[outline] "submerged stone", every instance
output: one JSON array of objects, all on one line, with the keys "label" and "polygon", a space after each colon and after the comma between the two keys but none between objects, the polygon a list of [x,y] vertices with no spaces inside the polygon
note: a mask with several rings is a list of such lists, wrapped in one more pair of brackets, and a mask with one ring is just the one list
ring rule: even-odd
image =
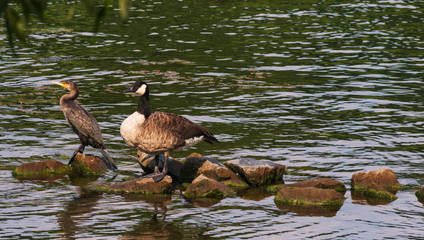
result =
[{"label": "submerged stone", "polygon": [[332,189],[345,195],[346,189],[345,185],[341,182],[330,178],[316,178],[318,179],[314,179],[306,180],[291,184],[281,184],[267,187],[267,191],[274,195],[277,194],[279,189],[283,187],[312,187],[324,189]]},{"label": "submerged stone", "polygon": [[342,194],[332,189],[323,189],[312,187],[296,187],[292,188],[288,187],[282,187],[278,192],[274,200],[276,204],[298,205],[303,206],[320,206],[330,210],[338,210],[343,204],[344,198]]},{"label": "submerged stone", "polygon": [[369,197],[386,199],[391,201],[397,199],[395,195],[397,191],[401,188],[401,184],[399,183],[393,170],[385,168],[381,168],[374,171],[370,171],[357,173],[352,176],[351,183],[354,190],[361,193],[365,196]]},{"label": "submerged stone", "polygon": [[119,183],[108,185],[98,185],[90,186],[86,189],[91,192],[104,193],[127,194],[145,194],[143,195],[152,194],[171,194],[173,189],[172,184],[172,178],[167,175],[162,180],[158,182],[154,182],[152,178],[141,178]]},{"label": "submerged stone", "polygon": [[416,192],[415,194],[418,199],[418,201],[423,202],[424,202],[424,187],[423,187],[417,191]]},{"label": "submerged stone", "polygon": [[84,177],[98,177],[102,175],[109,170],[107,166],[102,159],[93,155],[89,154],[86,155],[81,153],[77,153],[72,162],[71,165],[73,169],[72,174],[73,176]]},{"label": "submerged stone", "polygon": [[226,166],[246,180],[248,184],[254,186],[258,186],[276,183],[276,182],[281,181],[285,170],[285,166],[268,160],[242,159],[237,159],[235,160],[231,160],[224,163]]},{"label": "submerged stone", "polygon": [[256,201],[260,201],[266,198],[271,196],[271,194],[270,193],[266,191],[266,186],[260,186],[258,187],[242,189],[238,191],[237,192],[237,196],[241,197],[242,199]]},{"label": "submerged stone", "polygon": [[222,199],[222,198],[235,195],[235,192],[229,187],[224,184],[213,179],[207,177],[203,175],[200,175],[188,186],[184,194],[187,198],[207,198]]},{"label": "submerged stone", "polygon": [[23,180],[41,180],[56,179],[60,178],[69,173],[71,169],[69,166],[62,163],[56,160],[51,159],[45,161],[25,163],[17,167],[12,171],[12,175],[17,178]]}]

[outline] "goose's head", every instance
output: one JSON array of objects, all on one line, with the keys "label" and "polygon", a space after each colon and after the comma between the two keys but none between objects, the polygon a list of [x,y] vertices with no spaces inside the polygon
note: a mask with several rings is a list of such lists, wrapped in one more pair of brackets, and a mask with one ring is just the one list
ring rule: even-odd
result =
[{"label": "goose's head", "polygon": [[135,81],[131,87],[124,91],[124,93],[134,93],[136,95],[140,96],[147,95],[147,97],[149,93],[149,89],[147,83],[146,83],[142,81]]}]

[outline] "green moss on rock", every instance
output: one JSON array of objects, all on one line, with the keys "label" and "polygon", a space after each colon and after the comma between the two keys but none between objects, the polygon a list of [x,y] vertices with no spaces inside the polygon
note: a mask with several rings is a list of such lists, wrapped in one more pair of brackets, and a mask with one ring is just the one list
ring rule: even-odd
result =
[{"label": "green moss on rock", "polygon": [[361,187],[357,186],[354,186],[354,191],[360,192],[363,196],[371,198],[378,198],[383,200],[392,201],[396,200],[398,197],[395,195],[387,191],[383,190],[379,190],[368,188]]},{"label": "green moss on rock", "polygon": [[188,198],[210,198],[221,199],[225,197],[235,196],[235,192],[229,187],[224,184],[213,179],[207,177],[203,175],[200,175],[189,185],[183,195]]},{"label": "green moss on rock", "polygon": [[249,188],[249,185],[247,183],[243,182],[236,182],[229,180],[227,181],[223,181],[224,184],[229,187],[237,190]]},{"label": "green moss on rock", "polygon": [[418,199],[418,201],[423,202],[424,202],[424,187],[419,190],[417,191],[416,192],[415,194]]},{"label": "green moss on rock", "polygon": [[107,167],[101,159],[95,156],[91,155],[87,155],[79,153],[77,153],[77,154],[72,162],[73,172],[72,170],[72,175],[74,176],[92,178],[96,178],[102,176],[105,172],[109,171]]},{"label": "green moss on rock", "polygon": [[332,189],[323,189],[311,187],[286,187],[282,186],[279,190],[277,195],[275,196],[274,200],[276,204],[283,204],[303,206],[320,206],[330,210],[337,210],[343,205],[344,199],[342,194]]},{"label": "green moss on rock", "polygon": [[281,198],[277,196],[276,196],[274,200],[275,204],[284,204],[302,206],[320,206],[325,208],[329,210],[339,210],[343,204],[343,200],[327,200],[320,202],[310,201],[302,199],[295,199]]},{"label": "green moss on rock", "polygon": [[48,161],[36,162],[26,163],[19,166],[12,170],[12,176],[22,180],[34,180],[55,179],[60,178],[67,174],[71,171],[70,167],[58,161],[54,160],[46,160]]},{"label": "green moss on rock", "polygon": [[150,178],[142,178],[124,182],[114,184],[106,185],[99,185],[99,184],[86,187],[87,192],[100,193],[123,194],[129,194],[150,195],[171,194],[173,191],[172,182],[172,178],[169,176],[165,176],[165,178],[159,182],[155,182]]},{"label": "green moss on rock", "polygon": [[281,185],[271,185],[273,186],[268,186],[266,189],[267,192],[273,195],[276,195],[281,188],[285,186]]}]

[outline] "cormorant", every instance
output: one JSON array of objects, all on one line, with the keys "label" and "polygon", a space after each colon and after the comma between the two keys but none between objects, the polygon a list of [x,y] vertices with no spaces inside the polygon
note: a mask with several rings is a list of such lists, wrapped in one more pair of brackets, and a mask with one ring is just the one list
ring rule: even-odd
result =
[{"label": "cormorant", "polygon": [[[163,112],[151,112],[149,97],[149,87],[144,81],[137,81],[128,89],[124,92],[134,93],[140,97],[138,105],[137,111],[128,117],[122,122],[120,130],[121,135],[127,144],[145,153],[155,155],[155,172],[144,177],[151,177],[156,182],[163,179],[167,172],[167,166],[170,153],[176,152],[184,148],[190,147],[203,140],[209,143],[215,142],[219,142],[212,133],[202,126],[193,122],[182,116],[176,114]],[[158,161],[159,163],[159,154],[164,154],[164,164],[162,172],[159,172]]]},{"label": "cormorant", "polygon": [[99,150],[105,159],[107,163],[108,167],[115,171],[117,167],[115,163],[105,148],[105,146],[101,132],[98,123],[94,117],[87,111],[82,107],[75,102],[79,94],[79,89],[77,84],[69,80],[60,82],[50,81],[53,83],[68,89],[71,93],[63,95],[60,99],[60,105],[66,119],[68,123],[71,128],[78,136],[82,144],[75,150],[68,164],[70,165],[74,159],[75,156],[78,152],[83,153],[85,147],[89,145]]}]

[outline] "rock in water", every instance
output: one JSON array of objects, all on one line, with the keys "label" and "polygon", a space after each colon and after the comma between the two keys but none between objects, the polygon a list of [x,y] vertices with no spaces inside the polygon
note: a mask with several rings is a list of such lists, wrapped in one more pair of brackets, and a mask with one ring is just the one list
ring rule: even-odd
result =
[{"label": "rock in water", "polygon": [[222,183],[207,177],[203,175],[200,175],[188,186],[184,194],[187,198],[210,198],[221,199],[225,197],[235,195],[235,192],[229,187]]},{"label": "rock in water", "polygon": [[86,155],[81,153],[77,153],[77,154],[71,164],[71,165],[73,169],[72,175],[78,177],[98,177],[102,175],[109,170],[108,169],[108,168],[102,159],[93,155]]},{"label": "rock in water", "polygon": [[311,187],[300,188],[298,187],[290,188],[292,187],[282,187],[278,192],[274,200],[276,204],[300,205],[303,206],[320,206],[330,210],[338,210],[343,204],[344,198],[342,194],[332,189],[323,189]]},{"label": "rock in water", "polygon": [[220,162],[214,159],[201,156],[200,154],[195,154],[194,157],[189,157],[194,155],[192,154],[188,157],[187,157],[181,169],[180,182],[184,183],[193,181],[197,177],[203,174],[203,175],[207,177],[223,183],[228,186],[238,188],[247,188],[248,186],[237,174],[232,171],[227,167]]},{"label": "rock in water", "polygon": [[198,170],[196,173],[196,176],[199,176],[203,174],[205,176],[215,180],[221,182],[230,187],[236,188],[240,189],[249,187],[249,185],[240,178],[237,174],[232,171],[227,167],[218,161],[214,160],[215,161],[212,161],[208,159],[203,164]]},{"label": "rock in water", "polygon": [[71,168],[64,164],[58,161],[52,159],[50,160],[42,161],[38,162],[24,163],[17,167],[12,171],[12,175],[17,178],[23,180],[52,180],[57,179],[62,177],[70,172]]},{"label": "rock in water", "polygon": [[285,170],[285,166],[268,160],[243,159],[237,159],[235,160],[231,160],[224,163],[226,166],[246,180],[250,185],[257,186],[271,184],[281,181]]},{"label": "rock in water", "polygon": [[418,201],[423,202],[424,202],[424,188],[423,186],[420,190],[416,191],[416,192],[415,194],[418,199]]},{"label": "rock in water", "polygon": [[152,178],[141,178],[129,181],[114,184],[110,185],[99,185],[90,186],[86,189],[91,192],[103,193],[130,194],[142,194],[146,195],[151,194],[168,194],[172,193],[173,188],[172,187],[172,178],[167,175],[162,180],[158,182],[154,182]]},{"label": "rock in water", "polygon": [[[219,162],[213,159],[203,157],[199,157],[195,156],[197,157],[187,157],[184,162],[181,169],[179,181],[182,183],[187,183],[191,182],[195,179],[197,172],[202,166],[206,161],[213,161],[211,162],[219,163]],[[193,155],[192,153],[190,156]]]},{"label": "rock in water", "polygon": [[306,180],[291,184],[281,184],[267,187],[267,191],[274,195],[277,194],[279,189],[283,187],[302,187],[300,188],[308,187],[312,187],[324,189],[332,189],[345,195],[346,189],[345,185],[341,182],[330,178],[316,178],[318,179],[314,179]]},{"label": "rock in water", "polygon": [[386,199],[390,201],[397,199],[395,195],[397,191],[401,188],[401,184],[399,183],[395,174],[392,169],[381,168],[374,171],[370,171],[357,173],[352,176],[351,183],[354,191],[360,192],[365,196],[369,197],[376,198]]}]

